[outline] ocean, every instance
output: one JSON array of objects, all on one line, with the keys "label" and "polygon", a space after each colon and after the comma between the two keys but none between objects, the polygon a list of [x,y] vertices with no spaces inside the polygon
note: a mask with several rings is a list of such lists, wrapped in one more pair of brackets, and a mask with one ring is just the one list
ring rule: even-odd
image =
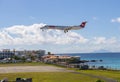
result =
[{"label": "ocean", "polygon": [[[80,60],[89,60],[89,61],[93,60],[97,60],[97,62],[89,62],[85,63],[88,64],[90,66],[97,66],[95,67],[103,66],[110,69],[120,70],[120,53],[76,53],[72,54],[59,54],[61,55],[65,55],[76,56],[80,56]],[[103,61],[100,61],[101,60]]]}]

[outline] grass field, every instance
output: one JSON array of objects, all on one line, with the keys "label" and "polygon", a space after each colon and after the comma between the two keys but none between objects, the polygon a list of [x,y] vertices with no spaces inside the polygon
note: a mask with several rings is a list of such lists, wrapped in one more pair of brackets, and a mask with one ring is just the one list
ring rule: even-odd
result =
[{"label": "grass field", "polygon": [[109,78],[112,78],[118,81],[119,82],[120,82],[120,71],[116,71],[108,70],[78,70],[78,72],[86,73],[89,74],[101,76]]},{"label": "grass field", "polygon": [[96,82],[97,79],[95,78],[90,78],[90,77],[78,74],[75,74],[67,72],[35,72],[31,73],[12,73],[4,74],[0,74],[0,79],[2,79],[6,77],[11,81],[12,81],[16,79],[16,77],[27,78],[33,78],[33,82]]},{"label": "grass field", "polygon": [[[68,72],[28,72],[24,73],[4,73],[6,74],[0,73],[0,79],[6,78],[6,76],[9,80],[13,81],[14,79],[14,82],[17,77],[24,78],[32,78],[33,80],[33,82],[97,82],[95,81],[99,79],[91,77],[85,75],[72,73]],[[72,69],[70,70],[75,70],[75,71],[84,73],[94,75],[101,76],[109,78],[113,78],[114,79],[119,81],[117,82],[120,82],[120,71],[115,71],[99,70],[78,70]],[[50,64],[38,63],[17,63],[15,64],[0,64],[0,67],[15,66],[45,66]]]},{"label": "grass field", "polygon": [[[18,77],[23,78],[32,78],[33,80],[33,82],[94,82],[98,79],[97,78],[93,78],[86,76],[78,74],[71,73],[67,72],[28,72],[26,73],[4,73],[6,74],[1,73],[0,75],[0,79],[7,78],[12,81],[16,81],[14,80]],[[17,63],[15,64],[0,64],[0,67],[4,67],[15,66],[45,66],[50,64],[38,63]]]}]

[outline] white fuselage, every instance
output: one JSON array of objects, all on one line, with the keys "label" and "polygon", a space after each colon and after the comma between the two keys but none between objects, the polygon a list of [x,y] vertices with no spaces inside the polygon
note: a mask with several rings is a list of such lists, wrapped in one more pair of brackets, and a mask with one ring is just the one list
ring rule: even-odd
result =
[{"label": "white fuselage", "polygon": [[53,29],[66,30],[77,30],[83,28],[79,26],[53,26],[47,25],[42,28],[40,29]]}]

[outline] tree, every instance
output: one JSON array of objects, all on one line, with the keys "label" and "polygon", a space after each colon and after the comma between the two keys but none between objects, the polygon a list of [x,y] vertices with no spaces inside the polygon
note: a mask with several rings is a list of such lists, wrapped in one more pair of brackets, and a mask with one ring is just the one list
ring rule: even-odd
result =
[{"label": "tree", "polygon": [[19,57],[15,55],[11,58],[14,58],[16,60],[20,60],[20,57]]},{"label": "tree", "polygon": [[38,56],[31,54],[33,53],[29,53],[28,56],[31,60],[35,60],[37,57]]},{"label": "tree", "polygon": [[35,60],[37,57],[32,55],[31,56],[31,60]]},{"label": "tree", "polygon": [[25,62],[26,58],[24,56],[21,58],[22,62]]},{"label": "tree", "polygon": [[48,55],[51,55],[51,52],[48,52]]}]

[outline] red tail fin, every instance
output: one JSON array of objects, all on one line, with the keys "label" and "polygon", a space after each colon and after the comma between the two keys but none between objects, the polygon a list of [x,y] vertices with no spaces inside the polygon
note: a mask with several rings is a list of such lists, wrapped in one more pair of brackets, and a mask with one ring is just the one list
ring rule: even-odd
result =
[{"label": "red tail fin", "polygon": [[84,22],[82,22],[80,26],[80,27],[84,28],[86,23],[88,23],[86,21]]}]

